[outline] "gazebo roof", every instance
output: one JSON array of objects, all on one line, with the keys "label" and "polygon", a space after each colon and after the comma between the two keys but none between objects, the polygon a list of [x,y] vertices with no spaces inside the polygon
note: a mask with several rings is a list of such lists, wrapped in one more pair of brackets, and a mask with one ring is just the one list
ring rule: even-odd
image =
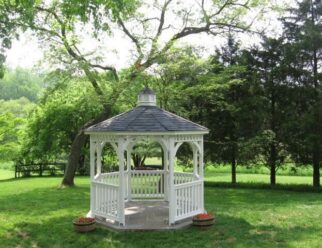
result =
[{"label": "gazebo roof", "polygon": [[85,131],[90,132],[163,132],[176,131],[180,132],[185,131],[189,132],[194,131],[199,132],[203,132],[207,133],[208,129],[198,124],[192,122],[188,120],[169,112],[155,106],[139,106],[131,110],[101,122],[90,127]]},{"label": "gazebo roof", "polygon": [[94,125],[86,129],[86,133],[97,132],[160,132],[162,133],[167,132],[188,132],[209,133],[207,128],[162,109],[156,106],[156,100],[154,92],[147,87],[139,94],[138,106],[127,112],[123,113]]}]

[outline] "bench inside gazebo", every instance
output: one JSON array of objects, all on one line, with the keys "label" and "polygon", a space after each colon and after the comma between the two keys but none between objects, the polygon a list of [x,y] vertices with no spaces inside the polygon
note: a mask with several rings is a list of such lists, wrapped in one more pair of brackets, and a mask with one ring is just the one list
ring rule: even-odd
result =
[{"label": "bench inside gazebo", "polygon": [[[194,215],[204,212],[203,159],[203,135],[208,133],[208,129],[160,108],[156,107],[156,96],[152,90],[147,87],[138,95],[138,106],[129,111],[106,120],[90,127],[85,132],[90,135],[90,168],[91,182],[90,211],[88,215],[96,218],[99,223],[118,229],[160,229],[179,228],[191,223],[191,219]],[[159,143],[163,152],[163,169],[151,170],[131,170],[131,154],[135,145],[142,140],[149,140]],[[193,155],[193,173],[174,172],[176,154],[179,148],[185,142],[190,145]],[[102,165],[101,158],[103,149],[106,144],[110,144],[116,152],[120,171],[108,173],[102,173]]]}]

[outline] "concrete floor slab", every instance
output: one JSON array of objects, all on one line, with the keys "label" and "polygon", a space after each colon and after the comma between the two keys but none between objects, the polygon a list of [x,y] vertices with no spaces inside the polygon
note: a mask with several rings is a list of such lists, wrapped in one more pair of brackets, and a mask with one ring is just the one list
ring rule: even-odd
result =
[{"label": "concrete floor slab", "polygon": [[181,221],[172,226],[168,226],[169,212],[168,202],[162,201],[130,201],[125,203],[125,226],[119,225],[119,223],[107,220],[103,218],[96,217],[97,223],[105,227],[106,227],[118,230],[131,230],[135,231],[152,230],[163,230],[178,229],[190,226],[192,222],[191,218]]}]

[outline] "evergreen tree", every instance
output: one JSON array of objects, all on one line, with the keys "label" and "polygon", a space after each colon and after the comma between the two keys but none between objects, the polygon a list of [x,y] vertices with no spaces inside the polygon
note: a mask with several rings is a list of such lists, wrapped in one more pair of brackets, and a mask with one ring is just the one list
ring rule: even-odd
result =
[{"label": "evergreen tree", "polygon": [[260,86],[260,95],[263,101],[262,109],[263,113],[263,124],[262,128],[264,133],[270,133],[272,138],[261,144],[261,153],[264,158],[266,164],[270,170],[270,183],[275,186],[276,182],[276,172],[283,163],[287,155],[283,141],[286,134],[287,130],[283,129],[283,125],[287,120],[286,109],[290,100],[287,93],[289,89],[289,86],[286,79],[287,79],[288,72],[287,60],[285,56],[285,46],[282,38],[276,39],[265,38],[260,47],[253,47],[250,51],[246,51],[247,55],[247,59],[248,69],[253,72],[253,80]]},{"label": "evergreen tree", "polygon": [[[297,137],[302,137],[291,144],[291,151],[297,151],[293,156],[301,162],[310,162],[313,166],[313,184],[316,188],[320,186],[320,169],[322,158],[322,113],[321,90],[322,70],[321,66],[322,58],[322,2],[319,0],[305,0],[297,4],[297,8],[290,9],[287,17],[283,18],[284,28],[284,34],[288,44],[292,46],[292,55],[297,58],[291,62],[293,69],[290,73],[289,77],[297,87],[301,87],[302,91],[306,94],[308,104],[300,115],[306,117],[300,119],[301,127],[297,128]],[[304,151],[307,154],[303,155]],[[302,109],[298,109],[300,112]]]}]

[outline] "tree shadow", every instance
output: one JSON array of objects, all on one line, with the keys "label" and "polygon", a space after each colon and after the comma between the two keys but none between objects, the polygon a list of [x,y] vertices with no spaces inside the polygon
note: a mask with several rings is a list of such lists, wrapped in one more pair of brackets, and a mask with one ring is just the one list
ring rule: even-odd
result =
[{"label": "tree shadow", "polygon": [[53,212],[64,211],[69,211],[77,216],[81,213],[84,214],[84,209],[89,209],[90,199],[90,192],[88,186],[76,186],[78,187],[68,188],[62,190],[55,187],[51,187],[39,188],[31,190],[26,192],[20,193],[19,191],[9,195],[0,195],[0,213],[8,216],[13,215],[17,215],[35,218],[42,218],[49,215]]},{"label": "tree shadow", "polygon": [[[4,196],[0,196],[0,221],[2,216],[6,218],[0,227],[0,247],[83,247],[223,247],[291,247],[295,243],[314,239],[316,237],[322,239],[322,237],[315,234],[322,233],[321,226],[306,225],[293,223],[284,225],[274,225],[273,221],[267,224],[257,221],[250,222],[255,214],[261,214],[263,210],[269,210],[273,215],[276,206],[291,211],[293,204],[298,205],[304,203],[311,204],[322,204],[322,195],[311,193],[300,194],[293,192],[284,192],[256,190],[206,188],[206,207],[215,212],[216,216],[215,225],[209,228],[202,228],[192,227],[187,229],[172,231],[150,232],[117,232],[99,228],[94,233],[80,234],[73,231],[72,221],[75,217],[86,214],[89,208],[89,186],[85,185],[61,190],[51,187],[38,188],[28,191]],[[249,216],[238,217],[240,209],[247,212]]]},{"label": "tree shadow", "polygon": [[252,189],[240,189],[218,188],[206,187],[205,195],[205,199],[208,199],[208,202],[213,202],[215,206],[219,198],[220,200],[219,205],[224,205],[225,209],[230,208],[236,208],[236,206],[249,208],[250,205],[253,208],[271,208],[283,206],[284,207],[291,207],[297,204],[303,204],[318,205],[322,204],[322,194],[312,193],[314,192],[308,192],[302,193],[290,191],[276,191],[272,190]]},{"label": "tree shadow", "polygon": [[192,227],[186,229],[173,231],[147,232],[126,232],[122,231],[118,232],[101,228],[97,228],[94,232],[84,234],[76,233],[73,229],[72,222],[73,214],[67,214],[57,218],[51,218],[37,222],[27,221],[22,221],[18,223],[1,237],[3,247],[98,247],[197,247],[292,247],[293,242],[301,241],[305,236],[311,233],[318,233],[322,230],[316,228],[295,226],[291,228],[279,228],[269,225],[254,226],[242,218],[236,218],[225,215],[218,215],[214,226],[206,228]]}]

